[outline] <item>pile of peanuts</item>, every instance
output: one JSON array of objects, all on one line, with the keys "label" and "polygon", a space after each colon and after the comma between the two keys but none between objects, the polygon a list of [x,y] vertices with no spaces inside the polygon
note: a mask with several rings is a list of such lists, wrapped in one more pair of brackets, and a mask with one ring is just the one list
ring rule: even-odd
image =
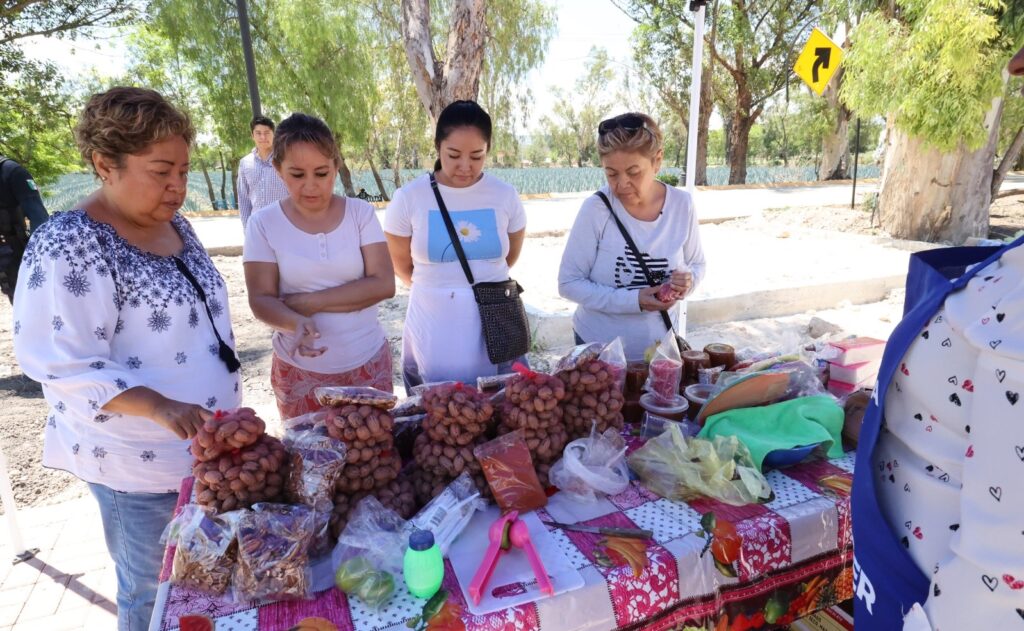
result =
[{"label": "pile of peanuts", "polygon": [[599,434],[610,427],[621,429],[624,423],[622,412],[624,397],[617,375],[622,371],[597,357],[586,357],[570,369],[559,372],[558,376],[566,388],[567,397],[563,405],[565,425],[571,439],[588,436],[595,420]]},{"label": "pile of peanuts", "polygon": [[568,394],[565,385],[558,377],[541,373],[526,372],[518,375],[507,382],[504,394],[505,398],[502,408],[502,419],[498,429],[499,436],[517,430],[523,435],[542,485],[547,487],[547,475],[541,475],[542,469],[549,469],[550,465],[562,457],[563,450],[569,439],[564,420],[563,402]]},{"label": "pile of peanuts", "polygon": [[[334,483],[333,496],[333,508],[330,524],[332,534],[336,536],[344,529],[349,514],[363,497],[389,487],[398,478],[402,462],[394,446],[393,436],[394,420],[391,411],[397,400],[393,395],[368,388],[356,389],[336,388],[329,398],[320,397],[321,402],[332,406],[327,409],[325,424],[330,436],[345,443],[347,449],[345,465]],[[406,496],[412,497],[411,486]]]},{"label": "pile of peanuts", "polygon": [[426,434],[432,441],[453,446],[466,446],[476,441],[487,429],[494,412],[488,397],[475,388],[458,383],[440,385],[429,388],[422,394],[422,405],[426,412],[422,425]]},{"label": "pile of peanuts", "polygon": [[248,507],[257,502],[273,502],[282,500],[284,486],[288,476],[289,460],[285,447],[279,440],[263,433],[265,425],[250,408],[241,408],[232,412],[218,412],[214,419],[207,421],[202,430],[193,440],[193,454],[196,459],[192,472],[195,479],[196,503],[223,512]]}]

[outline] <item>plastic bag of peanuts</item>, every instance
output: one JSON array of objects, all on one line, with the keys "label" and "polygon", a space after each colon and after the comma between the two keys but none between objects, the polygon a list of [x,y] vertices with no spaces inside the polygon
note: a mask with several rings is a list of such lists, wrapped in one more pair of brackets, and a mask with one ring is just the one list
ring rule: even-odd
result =
[{"label": "plastic bag of peanuts", "polygon": [[237,535],[238,545],[238,561],[231,579],[236,597],[242,600],[254,600],[264,598],[276,600],[304,598],[308,596],[311,579],[309,568],[309,549],[313,534],[315,515],[311,508],[303,505],[262,503],[254,505],[251,511],[245,511],[239,519]]},{"label": "plastic bag of peanuts", "polygon": [[195,504],[186,504],[165,530],[160,542],[176,546],[170,577],[170,583],[216,595],[224,594],[228,589],[237,554],[235,535],[237,512],[217,517],[211,510]]},{"label": "plastic bag of peanuts", "polygon": [[473,387],[460,383],[446,383],[425,389],[421,396],[426,415],[422,423],[423,430],[433,441],[455,446],[463,446],[471,444],[486,431],[494,413],[494,408],[487,396]]},{"label": "plastic bag of peanuts", "polygon": [[248,507],[254,503],[281,500],[289,467],[289,458],[284,446],[278,439],[264,434],[253,444],[241,450],[225,453],[214,460],[195,462],[192,471],[195,481],[194,490],[197,504],[213,508],[218,512],[225,512]]},{"label": "plastic bag of peanuts", "polygon": [[224,453],[241,449],[255,443],[265,432],[265,422],[255,414],[253,409],[244,407],[229,411],[216,410],[213,418],[206,421],[192,440],[191,452],[198,461],[210,461]]},{"label": "plastic bag of peanuts", "polygon": [[368,405],[387,410],[393,409],[398,401],[398,397],[391,393],[369,387],[343,386],[327,386],[315,388],[314,394],[321,405],[328,407],[335,407],[352,404],[357,405]]}]

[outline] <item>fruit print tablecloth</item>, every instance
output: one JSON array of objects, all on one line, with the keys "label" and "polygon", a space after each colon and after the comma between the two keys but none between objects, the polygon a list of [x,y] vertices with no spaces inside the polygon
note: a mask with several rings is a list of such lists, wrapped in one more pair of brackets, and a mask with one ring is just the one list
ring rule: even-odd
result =
[{"label": "fruit print tablecloth", "polygon": [[[215,619],[217,631],[249,630],[286,631],[306,617],[325,617],[342,630],[530,630],[683,629],[746,630],[782,624],[853,597],[849,491],[854,461],[852,452],[839,459],[813,461],[767,474],[776,496],[770,504],[733,507],[706,498],[681,504],[657,497],[634,482],[623,494],[594,504],[580,505],[555,494],[540,515],[542,519],[610,526],[642,527],[654,531],[654,541],[646,543],[562,530],[552,532],[587,582],[583,588],[560,596],[482,616],[470,615],[449,564],[443,588],[450,594],[442,606],[424,616],[424,601],[411,598],[401,585],[389,605],[375,612],[332,588],[307,601],[251,603],[234,603],[167,584],[174,548],[167,549],[152,630],[174,631],[179,616],[198,612]],[[179,506],[191,496],[192,479],[183,481]]]}]

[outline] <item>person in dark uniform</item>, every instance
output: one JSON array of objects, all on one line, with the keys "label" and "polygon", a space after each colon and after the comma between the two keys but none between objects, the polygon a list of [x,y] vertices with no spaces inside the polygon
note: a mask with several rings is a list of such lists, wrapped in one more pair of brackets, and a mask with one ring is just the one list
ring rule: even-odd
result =
[{"label": "person in dark uniform", "polygon": [[[46,221],[48,216],[37,187],[30,173],[21,165],[12,159],[0,155],[0,289],[12,304],[19,266],[31,231],[34,231]],[[30,225],[26,227],[26,217]]]}]

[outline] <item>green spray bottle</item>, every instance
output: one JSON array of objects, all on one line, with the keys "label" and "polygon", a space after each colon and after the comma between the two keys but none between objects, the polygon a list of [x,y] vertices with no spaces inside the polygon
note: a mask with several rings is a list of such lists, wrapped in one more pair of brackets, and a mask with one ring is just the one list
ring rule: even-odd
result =
[{"label": "green spray bottle", "polygon": [[431,597],[440,589],[444,574],[444,563],[442,554],[435,541],[433,533],[428,530],[414,530],[409,538],[409,544],[404,556],[403,570],[404,574],[404,579],[409,591],[413,596],[426,599]]}]

